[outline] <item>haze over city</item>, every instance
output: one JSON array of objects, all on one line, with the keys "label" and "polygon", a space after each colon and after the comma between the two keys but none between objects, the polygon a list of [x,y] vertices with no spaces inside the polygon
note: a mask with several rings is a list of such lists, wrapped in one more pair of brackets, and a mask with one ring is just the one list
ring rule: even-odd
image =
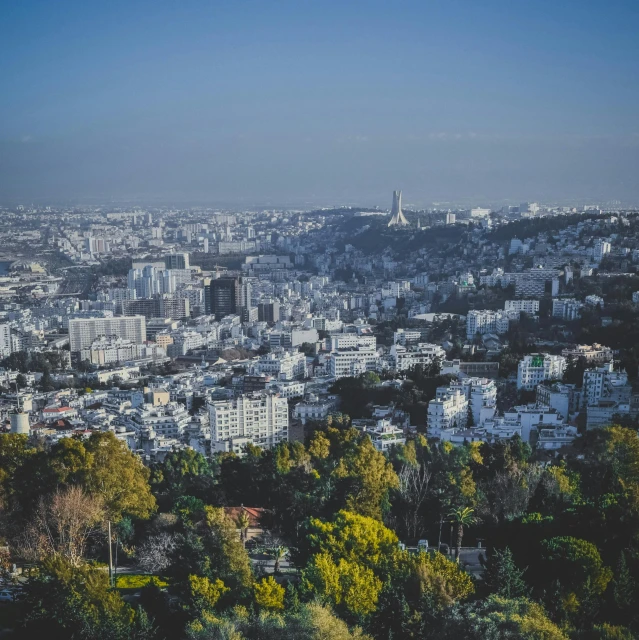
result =
[{"label": "haze over city", "polygon": [[336,204],[387,205],[389,191],[401,185],[408,202],[421,208],[438,202],[482,204],[542,200],[561,203],[616,200],[639,203],[636,175],[639,160],[638,7],[634,2],[345,2],[108,2],[34,2],[6,3],[0,26],[5,62],[0,70],[0,198],[15,201],[129,201],[292,206]]}]

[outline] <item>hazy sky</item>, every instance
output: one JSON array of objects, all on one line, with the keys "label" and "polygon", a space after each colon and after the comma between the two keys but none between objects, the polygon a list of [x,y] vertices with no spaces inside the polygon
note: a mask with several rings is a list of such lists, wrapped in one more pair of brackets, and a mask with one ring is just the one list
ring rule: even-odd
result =
[{"label": "hazy sky", "polygon": [[502,200],[611,198],[639,201],[639,1],[464,0],[392,2],[338,0],[246,2],[241,0],[124,1],[6,0],[0,21],[0,199],[150,198],[173,201],[250,202],[379,203],[389,207],[391,190],[401,187],[406,203],[469,199],[478,204]]}]

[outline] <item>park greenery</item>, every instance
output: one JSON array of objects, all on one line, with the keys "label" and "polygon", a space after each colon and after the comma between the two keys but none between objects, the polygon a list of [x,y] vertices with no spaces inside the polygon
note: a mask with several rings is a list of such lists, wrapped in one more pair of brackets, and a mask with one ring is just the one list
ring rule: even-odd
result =
[{"label": "park greenery", "polygon": [[[476,442],[457,447],[428,440],[419,433],[386,455],[376,450],[368,437],[352,427],[348,414],[337,414],[309,429],[306,441],[283,443],[271,450],[248,447],[243,457],[223,453],[209,459],[191,450],[172,451],[161,461],[147,466],[111,433],[95,433],[85,440],[66,438],[49,447],[19,434],[0,434],[0,532],[8,551],[1,559],[6,580],[18,580],[21,597],[9,605],[14,637],[65,639],[152,639],[229,640],[283,638],[384,640],[397,637],[420,640],[469,638],[600,639],[638,637],[639,619],[635,604],[639,595],[639,438],[636,431],[619,425],[585,433],[571,453],[550,461],[538,459],[528,445],[517,439],[491,444]],[[250,519],[225,508],[242,505],[261,509],[262,542],[249,539]],[[480,540],[483,544],[480,570],[469,572],[465,559]],[[12,578],[8,570],[14,562],[26,569],[21,579]],[[270,558],[271,571],[255,560],[256,555]],[[431,541],[427,552],[416,544],[422,539]]]}]

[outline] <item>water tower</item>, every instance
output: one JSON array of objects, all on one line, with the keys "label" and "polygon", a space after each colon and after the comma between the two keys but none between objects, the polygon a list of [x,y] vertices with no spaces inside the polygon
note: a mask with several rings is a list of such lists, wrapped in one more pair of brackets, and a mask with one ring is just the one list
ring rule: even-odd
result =
[{"label": "water tower", "polygon": [[21,400],[18,392],[16,388],[17,406],[16,411],[10,414],[10,421],[11,433],[14,433],[26,435],[30,435],[30,429],[29,414],[22,409]]}]

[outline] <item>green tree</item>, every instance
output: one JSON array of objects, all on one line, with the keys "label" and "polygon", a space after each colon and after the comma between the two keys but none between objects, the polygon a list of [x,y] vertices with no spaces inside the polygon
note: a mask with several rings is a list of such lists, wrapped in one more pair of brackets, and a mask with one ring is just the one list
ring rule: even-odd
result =
[{"label": "green tree", "polygon": [[73,567],[59,555],[44,561],[38,571],[25,585],[24,612],[22,618],[23,637],[36,638],[45,637],[54,640],[91,640],[98,638],[113,640],[126,640],[131,639],[144,640],[153,638],[154,630],[144,612],[134,610],[122,600],[118,592],[109,589],[108,577],[105,571],[85,564]]},{"label": "green tree", "polygon": [[627,563],[625,553],[622,551],[619,558],[612,583],[614,602],[620,613],[624,622],[629,622],[632,618],[634,614],[634,607],[637,600],[637,588],[636,583]]},{"label": "green tree", "polygon": [[383,453],[379,452],[368,437],[364,437],[355,449],[342,458],[335,470],[334,475],[343,481],[343,490],[345,494],[345,507],[350,511],[381,520],[383,512],[389,507],[388,501],[389,491],[398,487],[399,483],[397,475]]},{"label": "green tree", "polygon": [[442,553],[421,553],[416,556],[403,556],[408,562],[410,573],[409,584],[417,584],[419,599],[425,599],[434,606],[442,608],[450,606],[456,602],[470,596],[474,591],[474,586],[471,578],[458,564],[449,560]]},{"label": "green tree", "polygon": [[186,606],[189,611],[197,617],[206,611],[212,610],[215,606],[220,598],[228,589],[221,580],[217,579],[213,581],[204,576],[190,575],[188,577],[187,605]]},{"label": "green tree", "polygon": [[109,518],[117,522],[125,515],[146,519],[156,510],[156,502],[149,485],[150,472],[143,464],[139,457],[129,451],[125,443],[119,440],[110,432],[99,432],[91,435],[85,444],[86,451],[92,457],[92,464],[85,470],[82,482],[86,490],[101,497]]},{"label": "green tree", "polygon": [[334,615],[330,608],[316,603],[304,604],[295,611],[287,611],[283,614],[263,611],[258,615],[250,615],[245,608],[237,608],[222,616],[204,617],[190,624],[186,635],[189,640],[339,640],[373,640],[357,627],[351,630],[344,621]]},{"label": "green tree", "polygon": [[530,589],[527,585],[523,577],[525,570],[519,569],[515,563],[511,550],[507,547],[503,550],[496,549],[489,555],[487,560],[484,565],[484,571],[482,577],[484,583],[490,592],[502,597],[510,599],[514,598],[527,597],[530,593]]},{"label": "green tree", "polygon": [[439,624],[432,626],[424,638],[435,640],[499,640],[506,638],[513,640],[568,640],[568,636],[548,618],[544,610],[539,604],[523,598],[515,599],[507,599],[492,594],[486,600],[457,607],[451,610]]},{"label": "green tree", "polygon": [[339,610],[356,617],[367,616],[375,611],[382,583],[369,568],[356,562],[350,562],[342,558],[336,562],[328,553],[321,553],[314,556],[302,573],[302,585],[309,593],[314,594]]},{"label": "green tree", "polygon": [[26,435],[10,433],[0,434],[0,508],[6,509],[9,507],[9,503],[14,497],[17,492],[21,490],[21,486],[19,482],[17,484],[16,472],[25,465],[28,459],[33,456],[35,452],[28,444],[28,440]]},{"label": "green tree", "polygon": [[[599,551],[595,545],[585,540],[567,536],[550,538],[542,542],[542,552],[543,570],[547,577],[547,581],[555,580],[561,598],[563,611],[559,611],[570,616],[583,615],[588,608],[592,611],[593,603],[602,597],[613,576],[612,571],[603,564]],[[553,593],[554,606],[558,604]]]},{"label": "green tree", "polygon": [[153,477],[159,490],[178,495],[189,493],[196,495],[204,489],[208,488],[212,482],[212,469],[206,457],[190,448],[169,452],[160,464],[153,466]]},{"label": "green tree", "polygon": [[211,565],[229,587],[249,587],[254,581],[249,558],[243,545],[237,535],[236,525],[229,516],[225,514],[223,509],[206,506],[205,511],[206,528],[204,538],[204,542],[210,556]]},{"label": "green tree", "polygon": [[285,591],[284,587],[277,583],[273,576],[269,576],[254,584],[254,594],[256,605],[262,609],[273,610],[275,611],[284,609],[284,603]]},{"label": "green tree", "polygon": [[308,530],[307,541],[309,548],[309,555],[319,553],[326,553],[336,560],[344,559],[350,562],[360,563],[372,568],[378,569],[392,563],[398,551],[398,540],[396,534],[382,524],[379,520],[343,510],[337,513],[333,521],[323,521],[317,518],[311,518]]}]

